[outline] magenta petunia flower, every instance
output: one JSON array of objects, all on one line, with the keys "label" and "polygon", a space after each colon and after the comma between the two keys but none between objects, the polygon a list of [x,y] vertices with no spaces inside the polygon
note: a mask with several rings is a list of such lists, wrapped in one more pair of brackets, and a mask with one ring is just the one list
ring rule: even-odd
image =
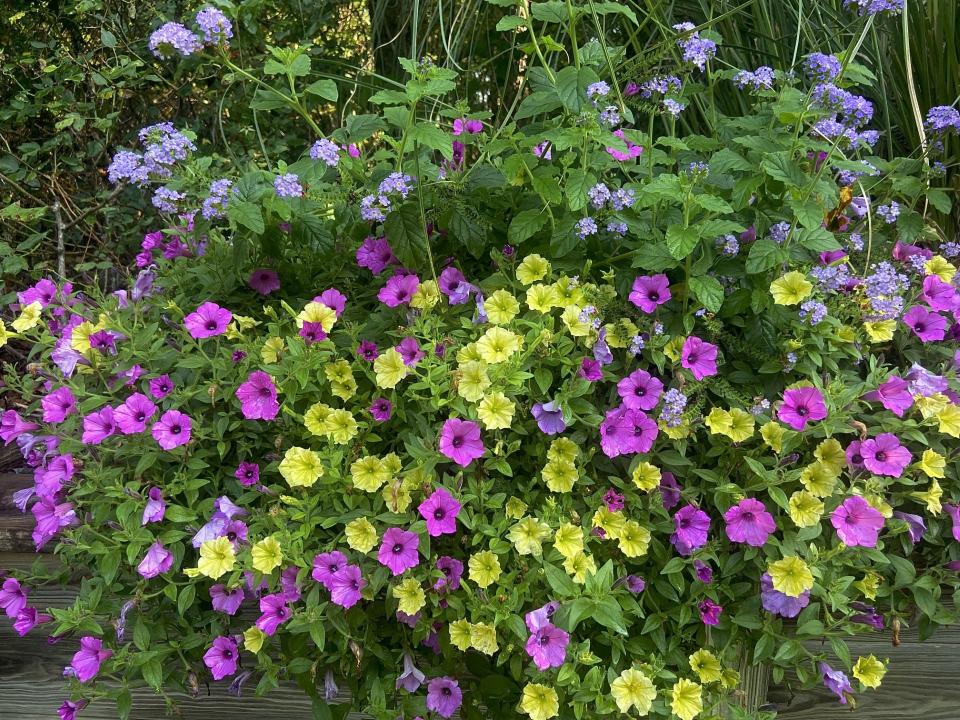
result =
[{"label": "magenta petunia flower", "polygon": [[176,410],[167,410],[152,427],[151,431],[154,438],[163,449],[168,450],[186,444],[190,441],[192,424],[188,416]]},{"label": "magenta petunia flower", "polygon": [[268,636],[274,635],[280,624],[289,620],[292,614],[282,593],[277,593],[262,596],[258,604],[262,614],[256,621],[256,626]]},{"label": "magenta petunia flower", "polygon": [[635,371],[618,382],[617,391],[623,401],[623,405],[628,408],[648,411],[653,409],[657,404],[664,388],[663,384],[660,380],[642,369]]},{"label": "magenta petunia flower", "polygon": [[274,270],[267,268],[260,268],[253,270],[248,280],[248,285],[256,292],[262,295],[268,295],[273,292],[280,289],[281,285],[278,273]]},{"label": "magenta petunia flower", "polygon": [[426,703],[428,710],[435,712],[443,718],[450,718],[459,708],[462,703],[462,693],[457,681],[449,677],[439,677],[431,680],[428,684],[428,689]]},{"label": "magenta petunia flower", "polygon": [[420,347],[415,338],[411,336],[406,336],[394,349],[400,354],[403,361],[406,366],[416,366],[419,361],[425,357],[425,353]]},{"label": "magenta petunia flower", "polygon": [[348,564],[348,560],[345,554],[339,551],[335,550],[330,552],[317,554],[314,558],[311,576],[314,580],[320,583],[329,590],[331,589],[330,583],[334,574],[344,567]]},{"label": "magenta petunia flower", "polygon": [[684,343],[681,354],[681,365],[692,373],[695,379],[699,380],[717,374],[717,365],[716,361],[718,349],[716,345],[707,342],[695,336],[689,336]]},{"label": "magenta petunia flower", "polygon": [[259,464],[250,462],[241,462],[234,474],[242,486],[248,487],[256,485],[259,481]]},{"label": "magenta petunia flower", "polygon": [[44,308],[56,299],[57,287],[53,280],[46,278],[40,280],[34,285],[18,293],[18,298],[23,307],[37,301]]},{"label": "magenta petunia flower", "polygon": [[393,308],[403,304],[408,304],[412,298],[420,283],[419,279],[416,275],[410,274],[402,274],[398,272],[391,277],[383,288],[378,292],[378,298],[381,302],[389,307]]},{"label": "magenta petunia flower", "polygon": [[729,539],[734,542],[747,544],[756,547],[763,546],[770,534],[774,532],[776,528],[775,521],[762,502],[752,498],[746,498],[727,510],[724,516],[726,523],[725,531]]},{"label": "magenta petunia flower", "polygon": [[16,410],[5,410],[0,417],[0,437],[5,444],[9,444],[19,436],[40,428],[38,424],[24,420]]},{"label": "magenta petunia flower", "polygon": [[723,608],[708,597],[698,604],[698,608],[701,620],[705,625],[714,626],[719,625],[719,617],[722,612]]},{"label": "magenta petunia flower", "polygon": [[236,673],[239,656],[239,650],[236,642],[232,637],[220,636],[215,638],[211,646],[203,656],[204,664],[210,669],[214,680],[219,680]]},{"label": "magenta petunia flower", "polygon": [[566,651],[569,641],[569,634],[563,630],[549,623],[545,623],[532,632],[527,641],[525,647],[526,652],[530,655],[539,670],[544,671],[550,668],[563,666],[566,658]]},{"label": "magenta petunia flower", "polygon": [[313,301],[323,304],[335,311],[337,318],[344,312],[347,300],[347,296],[335,288],[328,288],[319,295],[313,298]]},{"label": "magenta petunia flower", "polygon": [[151,487],[147,494],[147,501],[143,512],[141,524],[144,525],[155,522],[159,522],[163,520],[165,514],[166,506],[161,488],[156,487]]},{"label": "magenta petunia flower", "polygon": [[15,618],[26,605],[28,594],[28,589],[21,584],[16,578],[6,578],[0,588],[0,607],[8,617]]},{"label": "magenta petunia flower", "polygon": [[328,336],[321,322],[304,321],[299,330],[299,336],[304,339],[306,345],[311,345],[325,340]]},{"label": "magenta petunia flower", "polygon": [[876,547],[879,532],[884,526],[884,516],[860,496],[853,496],[848,498],[834,510],[831,516],[831,522],[842,542],[849,546]]},{"label": "magenta petunia flower", "polygon": [[139,574],[143,577],[147,579],[153,578],[170,570],[172,566],[174,557],[172,552],[164,547],[161,542],[156,541],[149,547],[145,556],[139,564],[137,568]]},{"label": "magenta petunia flower", "polygon": [[761,602],[763,607],[767,612],[787,618],[796,618],[809,603],[810,599],[810,590],[805,590],[797,597],[792,597],[775,589],[770,574],[765,572],[761,578]]},{"label": "magenta petunia flower", "polygon": [[711,584],[713,579],[713,571],[711,567],[699,559],[694,559],[693,564],[695,573],[699,581],[705,584]]},{"label": "magenta petunia flower", "polygon": [[279,412],[279,404],[277,398],[277,390],[270,375],[262,371],[253,371],[248,377],[246,381],[239,386],[235,393],[241,404],[241,411],[245,419],[252,420],[274,420]]},{"label": "magenta petunia flower", "polygon": [[943,507],[951,517],[952,523],[952,535],[956,541],[960,542],[960,506],[952,503],[945,503]]},{"label": "magenta petunia flower", "polygon": [[409,652],[405,652],[403,656],[403,669],[398,675],[395,686],[398,691],[401,687],[409,693],[416,692],[420,687],[425,679],[424,673],[418,669],[415,665],[413,656]]},{"label": "magenta petunia flower", "polygon": [[942,280],[936,275],[928,275],[923,282],[923,291],[921,297],[933,311],[955,311],[960,303],[960,297],[953,285]]},{"label": "magenta petunia flower", "polygon": [[77,411],[77,406],[76,399],[69,387],[63,386],[55,390],[48,394],[41,400],[42,416],[43,421],[49,423],[58,423],[62,422],[69,416]]},{"label": "magenta petunia flower", "polygon": [[475,422],[452,418],[444,422],[439,441],[439,449],[441,453],[462,467],[467,467],[473,460],[482,456],[485,451],[480,434],[480,428]]},{"label": "magenta petunia flower", "polygon": [[909,309],[903,316],[903,321],[922,342],[940,341],[944,339],[946,332],[946,318],[938,313],[928,311],[924,306],[916,305]]},{"label": "magenta petunia flower", "polygon": [[525,614],[524,618],[526,626],[529,632],[533,633],[540,628],[551,623],[553,616],[560,607],[560,603],[556,601],[551,601],[540,607]]},{"label": "magenta petunia flower", "polygon": [[657,423],[640,410],[630,409],[624,405],[607,411],[605,418],[600,427],[601,439],[601,448],[606,455],[612,458],[624,454],[649,453],[659,433]]},{"label": "magenta petunia flower", "polygon": [[202,339],[220,335],[224,333],[232,319],[232,312],[212,302],[205,302],[198,307],[195,312],[188,314],[184,319],[184,325],[193,339]]},{"label": "magenta petunia flower", "polygon": [[53,617],[47,614],[41,613],[35,608],[28,606],[21,609],[18,613],[12,625],[13,629],[21,637],[25,636],[35,627],[52,621]]},{"label": "magenta petunia flower", "polygon": [[866,469],[877,475],[900,477],[905,469],[912,459],[912,455],[908,449],[901,445],[897,436],[891,433],[882,433],[876,437],[863,441],[860,450]]},{"label": "magenta petunia flower", "polygon": [[153,417],[157,410],[156,405],[145,395],[141,393],[134,393],[113,412],[115,422],[121,433],[126,434],[135,434],[145,431],[148,421]]},{"label": "magenta petunia flower", "polygon": [[377,398],[373,400],[369,410],[373,419],[379,422],[384,422],[390,419],[392,412],[392,403],[385,398]]},{"label": "magenta petunia flower", "polygon": [[[895,510],[893,513],[893,517],[906,523],[909,536],[912,542],[917,543],[921,541],[927,530],[924,518],[918,515]],[[960,513],[954,520],[954,526],[953,533],[956,540],[960,541],[960,529],[957,524],[960,522]],[[949,513],[951,506],[948,505],[945,507]],[[955,514],[951,513],[952,517]]]},{"label": "magenta petunia flower", "polygon": [[669,281],[666,275],[661,274],[650,276],[639,276],[635,279],[628,299],[643,312],[649,314],[654,313],[657,307],[669,301],[672,297],[669,287]]},{"label": "magenta petunia flower", "polygon": [[419,563],[418,549],[419,545],[419,537],[416,533],[394,527],[387,530],[384,534],[378,553],[378,559],[381,564],[389,568],[394,576],[398,575],[411,568],[416,567]]},{"label": "magenta petunia flower", "polygon": [[820,662],[819,667],[825,687],[835,694],[838,697],[841,704],[847,704],[849,696],[853,696],[853,689],[846,674],[839,670],[835,670],[825,662]]},{"label": "magenta petunia flower", "polygon": [[242,586],[238,586],[234,588],[227,588],[225,585],[217,583],[209,588],[209,593],[212,603],[213,610],[232,616],[237,613],[244,599],[244,592]]},{"label": "magenta petunia flower", "polygon": [[646,587],[646,582],[642,577],[635,575],[628,575],[623,578],[624,584],[631,593],[636,594],[642,593]]},{"label": "magenta petunia flower", "polygon": [[368,340],[364,340],[359,343],[357,350],[357,355],[361,358],[371,363],[379,357],[379,351],[376,344],[373,342]]},{"label": "magenta petunia flower", "polygon": [[99,444],[116,432],[116,425],[114,417],[114,411],[112,407],[106,406],[100,410],[89,414],[83,418],[83,431],[81,439],[84,444],[89,445],[94,445]]},{"label": "magenta petunia flower", "polygon": [[289,604],[299,601],[302,595],[300,586],[298,582],[299,566],[293,565],[282,570],[280,574],[280,584],[283,596]]},{"label": "magenta petunia flower", "polygon": [[148,384],[151,395],[158,400],[163,399],[173,391],[173,383],[169,375],[166,374],[150,380]]},{"label": "magenta petunia flower", "polygon": [[804,429],[808,422],[822,420],[827,417],[827,410],[822,393],[815,387],[801,387],[785,390],[783,401],[778,410],[778,418],[795,430],[800,431]]},{"label": "magenta petunia flower", "polygon": [[452,534],[456,532],[456,519],[461,509],[461,505],[444,487],[439,487],[418,506],[418,511],[426,521],[427,528],[429,535],[434,537],[446,534]]},{"label": "magenta petunia flower", "polygon": [[356,252],[356,261],[358,266],[369,270],[375,275],[379,275],[387,266],[398,262],[387,240],[382,238],[367,237]]},{"label": "magenta petunia flower", "polygon": [[435,566],[442,574],[442,577],[438,578],[433,586],[434,590],[447,590],[452,592],[459,589],[463,571],[463,563],[458,559],[448,556],[442,556],[437,559]]},{"label": "magenta petunia flower", "polygon": [[603,379],[603,372],[601,364],[595,358],[584,357],[581,362],[581,365],[578,371],[578,376],[590,382],[595,382]]},{"label": "magenta petunia flower", "polygon": [[671,536],[671,542],[681,555],[687,555],[706,544],[710,525],[710,518],[705,512],[692,505],[686,505],[674,515],[675,532]]},{"label": "magenta petunia flower", "polygon": [[110,649],[103,649],[101,639],[90,636],[80,638],[80,649],[74,654],[71,664],[68,669],[82,683],[89,681],[97,675],[103,662],[110,658],[114,654]]},{"label": "magenta petunia flower", "polygon": [[561,408],[556,401],[552,401],[545,403],[537,403],[532,406],[531,413],[537,422],[539,429],[544,433],[548,435],[553,435],[561,433],[566,429],[566,425]]},{"label": "magenta petunia flower", "polygon": [[900,417],[913,405],[913,398],[908,388],[908,382],[893,374],[883,383],[878,386],[877,390],[866,393],[863,398],[869,401],[878,401],[888,410]]},{"label": "magenta petunia flower", "polygon": [[73,701],[68,699],[63,701],[63,702],[57,711],[59,720],[77,720],[77,713],[88,705],[88,701],[84,700]]},{"label": "magenta petunia flower", "polygon": [[348,564],[333,574],[328,587],[331,594],[331,601],[340,606],[348,609],[361,600],[361,593],[367,582],[363,579],[360,567],[356,565]]}]

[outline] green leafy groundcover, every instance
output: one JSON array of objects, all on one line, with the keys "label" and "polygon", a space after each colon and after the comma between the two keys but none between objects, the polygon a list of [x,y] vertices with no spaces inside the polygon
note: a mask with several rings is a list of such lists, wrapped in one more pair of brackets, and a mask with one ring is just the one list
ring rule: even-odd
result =
[{"label": "green leafy groundcover", "polygon": [[[500,23],[529,34],[530,65],[514,121],[495,128],[451,98],[457,76],[428,62],[402,61],[411,76],[402,89],[380,92],[381,115],[355,116],[289,164],[235,166],[195,152],[192,138],[169,123],[143,128],[136,149],[118,150],[108,171],[112,180],[152,188],[164,225],[146,238],[131,287],[108,295],[45,279],[21,292],[16,317],[0,337],[29,351],[29,374],[6,367],[1,439],[19,444],[37,482],[16,499],[35,516],[37,549],[53,544],[67,568],[90,568],[74,607],[46,610],[32,606],[28,588],[67,580],[48,569],[4,578],[0,605],[22,635],[36,627],[76,646],[60,717],[73,718],[88,703],[114,698],[122,718],[131,714],[131,689],[144,684],[163,694],[210,680],[262,694],[291,679],[314,699],[315,716],[442,717],[716,717],[737,700],[738,669],[761,661],[807,685],[823,681],[845,704],[882,682],[885,659],[850,656],[845,637],[918,620],[923,637],[955,619],[941,599],[957,586],[958,495],[957,244],[940,237],[929,213],[950,210],[932,152],[960,123],[952,107],[931,108],[922,159],[876,156],[871,104],[847,88],[866,75],[850,53],[806,58],[793,72],[718,70],[718,38],[685,23],[676,28],[685,66],[624,83],[605,73],[616,47],[599,38],[570,48],[572,65],[558,69],[534,62],[556,41],[534,31],[586,15],[636,22],[622,5],[543,2]],[[230,20],[206,7],[190,28],[168,22],[149,42],[159,57],[198,56],[310,124],[309,94],[336,101],[336,85],[312,80],[308,56],[280,48],[263,68],[242,68],[229,55]],[[751,98],[750,115],[716,118],[716,136],[677,136],[684,106],[722,91]],[[863,32],[888,14],[871,6]]]}]

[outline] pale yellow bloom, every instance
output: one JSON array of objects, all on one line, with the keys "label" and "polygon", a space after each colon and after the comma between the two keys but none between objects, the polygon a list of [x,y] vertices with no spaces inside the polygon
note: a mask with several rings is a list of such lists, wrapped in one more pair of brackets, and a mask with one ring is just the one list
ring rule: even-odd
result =
[{"label": "pale yellow bloom", "polygon": [[636,708],[639,715],[643,716],[649,714],[653,701],[657,695],[657,691],[651,679],[643,672],[634,668],[627,668],[611,684],[611,693],[621,713],[626,715],[631,708]]},{"label": "pale yellow bloom", "polygon": [[699,684],[689,680],[681,678],[673,686],[672,693],[671,708],[674,714],[682,720],[692,720],[703,710],[702,699],[702,689]]},{"label": "pale yellow bloom", "polygon": [[796,305],[806,298],[811,294],[813,286],[806,278],[804,274],[796,271],[792,271],[774,281],[769,288],[776,304],[785,305]]},{"label": "pale yellow bloom", "polygon": [[483,623],[477,623],[470,626],[470,643],[473,648],[482,653],[491,656],[497,652],[498,648],[498,644],[496,630],[494,625]]},{"label": "pale yellow bloom", "polygon": [[931,478],[945,478],[945,473],[946,461],[944,457],[932,449],[928,449],[924,451],[921,459],[918,464],[918,468],[926,475]]},{"label": "pale yellow bloom", "polygon": [[378,356],[374,362],[374,370],[376,377],[376,383],[378,387],[388,389],[395,388],[398,383],[405,378],[409,370],[404,363],[401,354],[394,348],[390,348]]},{"label": "pale yellow bloom", "polygon": [[661,470],[648,462],[642,461],[637,465],[632,474],[632,479],[635,485],[641,490],[650,492],[660,486],[662,475]]},{"label": "pale yellow bloom", "polygon": [[871,654],[865,657],[859,657],[853,668],[853,675],[866,687],[871,688],[875,688],[879,687],[887,669],[884,663]]},{"label": "pale yellow bloom", "polygon": [[[39,324],[42,311],[41,302],[35,301],[22,308],[20,315],[12,322],[11,326],[17,333],[22,333],[35,327]],[[79,325],[73,328],[73,333],[76,334]],[[89,340],[87,340],[86,349],[89,350]],[[80,352],[85,352],[83,350],[73,347]]]},{"label": "pale yellow bloom", "polygon": [[594,558],[581,552],[565,559],[563,566],[566,572],[571,576],[573,580],[579,584],[585,583],[587,576],[592,575],[596,573],[596,566]]},{"label": "pale yellow bloom", "polygon": [[268,636],[256,626],[252,626],[243,632],[243,645],[245,649],[255,654],[260,652],[265,641]]},{"label": "pale yellow bloom", "polygon": [[459,378],[457,384],[458,395],[471,402],[477,402],[483,398],[486,390],[490,387],[491,382],[487,374],[485,363],[478,361],[468,361],[459,365]]},{"label": "pale yellow bloom", "polygon": [[502,572],[498,557],[493,553],[487,550],[473,554],[468,561],[469,575],[470,579],[481,588],[485,588],[492,584],[498,580]]},{"label": "pale yellow bloom", "polygon": [[526,517],[512,526],[507,536],[509,541],[513,543],[519,555],[529,555],[540,556],[542,552],[542,543],[551,535],[549,526],[532,517]]},{"label": "pale yellow bloom", "polygon": [[819,523],[824,511],[824,505],[822,501],[813,494],[805,490],[793,492],[789,500],[789,513],[792,520],[798,527],[810,527]]},{"label": "pale yellow bloom", "polygon": [[291,487],[308,487],[313,485],[325,472],[319,456],[311,450],[299,447],[291,447],[286,452],[278,468],[281,474]]},{"label": "pale yellow bloom", "polygon": [[937,413],[936,417],[939,423],[939,431],[952,437],[956,438],[960,438],[960,407],[952,404]]},{"label": "pale yellow bloom", "polygon": [[477,349],[482,359],[489,364],[497,364],[507,360],[520,349],[522,341],[520,336],[504,328],[497,326],[488,329],[485,333],[477,342]]},{"label": "pale yellow bloom", "polygon": [[438,286],[436,282],[432,280],[421,282],[410,299],[410,306],[417,309],[425,310],[433,307],[440,301],[440,294]]},{"label": "pale yellow bloom", "polygon": [[689,657],[689,661],[691,668],[697,675],[702,683],[709,683],[721,681],[722,676],[722,668],[720,662],[716,656],[707,649],[699,649]]},{"label": "pale yellow bloom", "polygon": [[864,329],[869,339],[873,342],[887,342],[893,339],[896,328],[896,321],[892,320],[884,320],[882,321],[872,321],[864,322]]},{"label": "pale yellow bloom", "polygon": [[554,537],[554,546],[557,551],[561,553],[566,559],[583,553],[584,548],[583,537],[583,532],[581,528],[568,522],[564,522],[556,531]]},{"label": "pale yellow bloom", "polygon": [[367,518],[361,517],[350,522],[346,525],[344,530],[348,545],[353,549],[361,553],[368,553],[375,546],[378,541],[378,535],[374,527]]},{"label": "pale yellow bloom", "polygon": [[392,592],[392,596],[399,600],[398,609],[402,612],[410,616],[414,615],[422,609],[426,602],[425,594],[419,582],[415,579],[411,577],[407,577],[393,588]]},{"label": "pale yellow bloom", "polygon": [[533,720],[548,720],[558,715],[559,709],[559,703],[557,693],[553,688],[538,683],[528,683],[524,688],[520,704],[521,710]]},{"label": "pale yellow bloom", "polygon": [[532,254],[525,257],[521,263],[517,266],[516,275],[518,280],[525,285],[530,285],[543,279],[551,272],[551,266],[549,262],[541,256],[537,254]]},{"label": "pale yellow bloom", "polygon": [[297,316],[296,320],[298,328],[302,328],[305,322],[320,323],[322,328],[325,333],[329,333],[335,323],[337,318],[336,311],[321,302],[317,302],[311,301],[304,308]]},{"label": "pale yellow bloom", "polygon": [[784,432],[784,428],[775,421],[768,421],[761,429],[761,435],[767,445],[777,453],[782,452],[782,443]]},{"label": "pale yellow bloom", "polygon": [[767,567],[775,589],[791,597],[799,597],[803,592],[812,589],[814,580],[811,570],[801,558],[794,556],[789,556],[772,563]]},{"label": "pale yellow bloom", "polygon": [[552,309],[558,305],[559,299],[553,286],[549,285],[537,284],[530,287],[526,293],[526,302],[530,309],[543,314],[549,313]]},{"label": "pale yellow bloom", "polygon": [[912,492],[910,495],[926,503],[928,512],[938,516],[942,510],[942,505],[941,500],[943,493],[942,489],[937,479],[933,478],[927,490],[923,492]]},{"label": "pale yellow bloom", "polygon": [[496,325],[501,325],[509,323],[520,311],[519,303],[513,295],[506,290],[500,289],[492,293],[484,302],[484,308],[489,321]]},{"label": "pale yellow bloom", "polygon": [[471,647],[471,625],[466,619],[459,619],[449,624],[448,628],[451,641],[453,645],[462,651],[465,651]]},{"label": "pale yellow bloom", "polygon": [[270,536],[252,545],[251,551],[252,562],[254,569],[264,574],[268,574],[282,563],[282,549],[280,544],[274,537]]},{"label": "pale yellow bloom", "polygon": [[477,410],[478,416],[485,428],[489,430],[498,429],[507,429],[511,428],[515,407],[514,402],[501,392],[498,391],[485,396],[480,402]]},{"label": "pale yellow bloom", "polygon": [[265,341],[261,349],[261,357],[264,362],[270,364],[277,363],[281,352],[285,349],[285,340],[281,337],[271,337]]}]

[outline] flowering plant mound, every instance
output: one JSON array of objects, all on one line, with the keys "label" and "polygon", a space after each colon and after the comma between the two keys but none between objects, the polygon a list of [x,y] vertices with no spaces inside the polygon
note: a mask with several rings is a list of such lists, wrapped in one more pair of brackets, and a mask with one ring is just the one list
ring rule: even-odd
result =
[{"label": "flowering plant mound", "polygon": [[[140,132],[141,151],[118,151],[110,176],[157,189],[154,202],[169,222],[145,239],[131,288],[100,296],[45,279],[24,291],[5,341],[30,344],[30,373],[8,372],[0,439],[19,444],[36,482],[16,498],[35,517],[37,549],[52,545],[70,568],[91,568],[73,608],[39,609],[30,602],[31,585],[64,580],[59,574],[7,575],[0,604],[22,635],[38,626],[77,645],[61,716],[70,719],[88,702],[114,697],[124,718],[139,682],[161,692],[211,679],[263,693],[290,679],[313,697],[317,717],[343,716],[352,704],[329,704],[343,687],[373,717],[605,717],[624,714],[714,718],[736,694],[741,667],[767,661],[780,681],[789,668],[802,685],[822,681],[846,704],[881,682],[887,663],[873,656],[852,658],[843,638],[917,620],[925,636],[955,618],[941,599],[956,588],[960,562],[956,440],[960,435],[958,248],[923,220],[926,207],[950,208],[924,162],[875,156],[870,102],[848,90],[847,76],[868,77],[849,57],[810,56],[805,80],[769,69],[712,74],[719,39],[686,23],[676,26],[684,76],[658,74],[619,85],[599,47],[578,49],[576,68],[535,68],[515,123],[493,130],[461,107],[423,118],[422,107],[456,88],[453,72],[409,60],[405,90],[382,91],[383,117],[355,116],[295,163],[229,177],[213,175],[217,158],[199,155],[190,135],[165,122]],[[229,58],[230,19],[208,7],[195,19],[200,32],[169,22],[150,41],[161,58],[220,49],[219,62],[307,120],[309,56],[277,49],[261,80]],[[701,72],[753,96],[750,115],[717,120],[718,137],[660,135],[630,129],[639,114],[666,124],[703,96]],[[957,111],[935,107],[927,124],[932,141],[960,128]],[[851,3],[870,16],[896,10]],[[507,15],[504,27],[525,27],[525,17]],[[564,22],[541,6],[544,23]]]}]

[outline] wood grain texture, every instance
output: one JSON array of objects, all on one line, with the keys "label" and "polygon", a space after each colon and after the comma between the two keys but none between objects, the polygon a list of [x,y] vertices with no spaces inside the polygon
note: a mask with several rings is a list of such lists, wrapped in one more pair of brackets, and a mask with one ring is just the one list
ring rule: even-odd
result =
[{"label": "wood grain texture", "polygon": [[0,474],[0,553],[28,553],[34,550],[31,534],[34,524],[34,518],[29,512],[24,514],[13,504],[13,495],[16,491],[29,486],[34,482],[31,474]]}]

